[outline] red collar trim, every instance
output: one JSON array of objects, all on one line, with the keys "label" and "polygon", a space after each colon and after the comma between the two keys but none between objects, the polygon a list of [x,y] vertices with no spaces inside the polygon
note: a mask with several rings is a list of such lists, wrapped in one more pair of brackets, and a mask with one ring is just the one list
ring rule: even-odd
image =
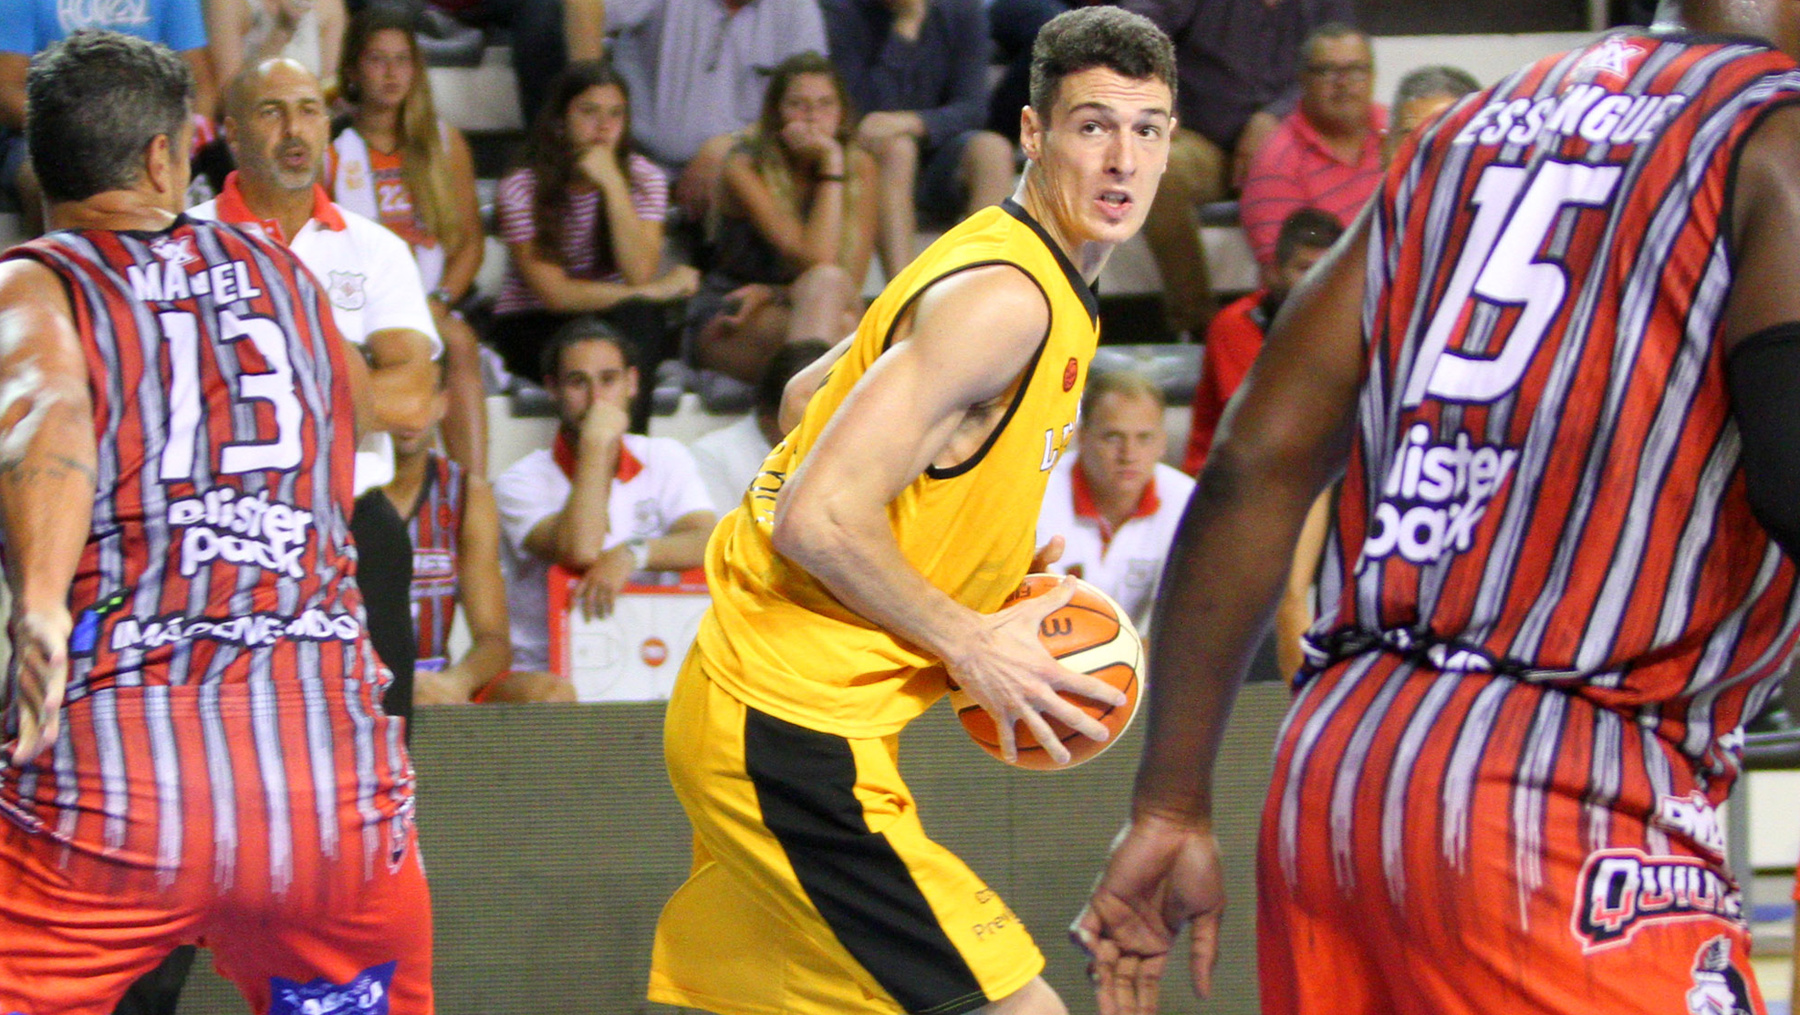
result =
[{"label": "red collar trim", "polygon": [[[1095,520],[1099,526],[1103,547],[1111,541],[1115,533],[1096,506],[1090,484],[1078,459],[1071,471],[1071,482],[1074,511],[1077,517]],[[1154,515],[1161,507],[1153,471],[1152,477],[1146,485],[1130,518],[1144,518]]]},{"label": "red collar trim", "polygon": [[[572,481],[577,461],[575,450],[568,440],[565,433],[559,429],[552,447],[553,458],[565,476]],[[621,440],[615,479],[623,484],[629,482],[643,471],[643,464],[630,450],[628,446]]]},{"label": "red collar trim", "polygon": [[[239,171],[233,170],[226,178],[216,203],[219,220],[231,223],[259,223],[269,235],[284,243],[290,242],[290,238],[285,237],[278,221],[274,219],[261,219],[247,206],[238,183]],[[315,184],[313,191],[313,207],[310,218],[321,223],[324,228],[334,231],[341,231],[347,228],[347,223],[322,186]]]}]

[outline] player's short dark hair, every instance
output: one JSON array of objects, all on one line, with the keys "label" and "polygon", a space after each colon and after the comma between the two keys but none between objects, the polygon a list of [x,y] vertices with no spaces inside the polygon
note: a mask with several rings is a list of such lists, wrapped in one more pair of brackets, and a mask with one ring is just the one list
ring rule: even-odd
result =
[{"label": "player's short dark hair", "polygon": [[1061,82],[1068,76],[1100,66],[1135,80],[1155,78],[1167,85],[1174,101],[1177,85],[1174,46],[1168,36],[1148,19],[1112,6],[1080,7],[1056,16],[1040,29],[1033,47],[1030,71],[1030,103],[1040,117],[1047,117],[1057,98]]},{"label": "player's short dark hair", "polygon": [[184,123],[188,120],[194,85],[188,63],[165,46],[111,31],[81,30],[46,48],[31,60],[26,82],[27,108],[25,135],[33,166],[45,194],[54,202],[82,200],[102,192],[132,188],[142,179],[144,151],[158,135],[169,138],[172,159],[186,159],[189,152],[175,149]]},{"label": "player's short dark hair", "polygon": [[1409,71],[1401,80],[1397,87],[1393,103],[1390,107],[1396,114],[1408,103],[1421,98],[1440,96],[1456,98],[1481,90],[1479,82],[1467,72],[1457,67],[1446,65],[1429,65]]},{"label": "player's short dark hair", "polygon": [[822,340],[810,339],[785,344],[776,354],[765,369],[759,381],[756,400],[756,411],[772,416],[779,412],[786,386],[794,376],[829,351],[830,346]]},{"label": "player's short dark hair", "polygon": [[1330,213],[1318,208],[1304,207],[1290,214],[1281,224],[1276,243],[1276,265],[1285,264],[1300,247],[1325,249],[1336,243],[1345,230],[1337,218]]},{"label": "player's short dark hair", "polygon": [[634,370],[637,366],[634,346],[609,324],[597,317],[585,315],[570,320],[555,331],[540,351],[541,380],[547,385],[555,381],[560,373],[562,355],[565,350],[575,345],[592,341],[607,342],[617,348],[626,367]]}]

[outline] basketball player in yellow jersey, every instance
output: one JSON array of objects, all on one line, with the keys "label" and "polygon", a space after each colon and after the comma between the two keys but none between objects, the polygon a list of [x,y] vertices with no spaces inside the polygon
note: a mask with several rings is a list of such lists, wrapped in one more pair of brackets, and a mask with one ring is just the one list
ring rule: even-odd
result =
[{"label": "basketball player in yellow jersey", "polygon": [[962,222],[893,279],[823,374],[801,420],[774,449],[740,505],[719,524],[707,551],[712,603],[670,702],[664,743],[673,785],[695,828],[693,873],[661,914],[648,996],[655,1001],[737,1015],[992,1011],[1060,1015],[1064,1005],[1039,975],[1044,960],[1016,917],[960,860],[926,836],[894,762],[897,733],[956,682],[994,715],[1010,756],[1017,721],[1062,753],[1045,720],[1050,715],[1097,739],[1106,731],[1056,692],[1121,702],[1114,688],[1059,666],[1037,642],[1037,625],[1071,590],[1000,611],[1032,563],[1035,523],[1049,472],[1069,439],[1098,328],[1092,283],[1112,249],[1139,230],[1166,164],[1173,121],[1175,69],[1171,42],[1146,19],[1106,6],[1065,13],[1045,26],[1034,46],[1031,105],[1022,112],[1022,144],[1030,162],[1014,199]]}]

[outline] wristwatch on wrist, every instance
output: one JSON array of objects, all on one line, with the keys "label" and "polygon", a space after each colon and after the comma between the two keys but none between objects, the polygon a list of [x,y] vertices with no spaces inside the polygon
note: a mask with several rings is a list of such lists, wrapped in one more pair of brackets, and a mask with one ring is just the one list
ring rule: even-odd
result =
[{"label": "wristwatch on wrist", "polygon": [[453,305],[453,300],[450,292],[445,288],[440,286],[429,293],[427,298],[436,300],[445,307],[449,307]]},{"label": "wristwatch on wrist", "polygon": [[642,571],[647,569],[650,555],[647,538],[637,537],[629,540],[623,544],[632,557],[635,571]]}]

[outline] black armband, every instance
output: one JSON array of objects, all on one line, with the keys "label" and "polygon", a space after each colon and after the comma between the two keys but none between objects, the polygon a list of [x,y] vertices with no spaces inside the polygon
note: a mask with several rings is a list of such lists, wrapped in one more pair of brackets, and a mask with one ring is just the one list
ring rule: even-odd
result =
[{"label": "black armband", "polygon": [[1731,413],[1742,435],[1742,466],[1746,475],[1748,497],[1753,514],[1790,558],[1800,562],[1800,321],[1769,327],[1742,340],[1726,355],[1725,372]]}]

